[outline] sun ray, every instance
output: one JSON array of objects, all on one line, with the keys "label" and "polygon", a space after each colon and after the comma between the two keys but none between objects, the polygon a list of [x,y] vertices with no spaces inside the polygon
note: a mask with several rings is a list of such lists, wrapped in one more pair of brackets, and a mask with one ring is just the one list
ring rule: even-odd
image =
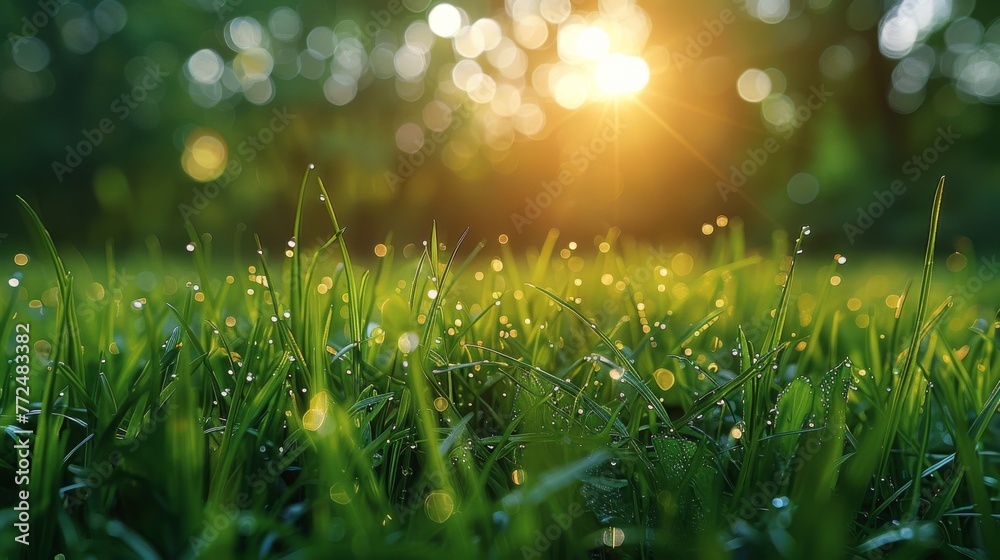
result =
[{"label": "sun ray", "polygon": [[650,116],[651,119],[662,127],[724,183],[728,185],[749,204],[763,216],[780,228],[781,224],[762,208],[753,201],[747,194],[744,189],[737,187],[731,185],[727,177],[713,164],[694,146],[684,138],[658,114],[654,112],[651,108],[639,99],[633,97],[632,99],[635,104]]},{"label": "sun ray", "polygon": [[633,102],[651,117],[653,121],[658,124],[678,141],[683,146],[722,181],[728,182],[728,178],[712,163],[695,147],[691,144],[660,116],[641,100],[633,98]]},{"label": "sun ray", "polygon": [[730,119],[711,112],[694,105],[688,104],[666,95],[651,90],[648,94],[664,101],[671,103],[726,124],[741,128],[756,133],[766,134],[768,132],[762,128],[749,125],[734,119]]}]

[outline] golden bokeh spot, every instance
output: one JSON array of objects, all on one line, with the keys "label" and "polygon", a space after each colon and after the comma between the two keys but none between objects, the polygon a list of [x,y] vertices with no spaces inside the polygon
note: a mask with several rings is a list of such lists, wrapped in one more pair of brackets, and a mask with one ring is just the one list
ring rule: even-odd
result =
[{"label": "golden bokeh spot", "polygon": [[967,265],[968,260],[966,256],[958,252],[950,254],[947,258],[946,265],[949,271],[954,272],[958,272],[964,269]]},{"label": "golden bokeh spot", "polygon": [[670,370],[663,368],[659,368],[654,373],[654,379],[661,390],[666,391],[673,387],[675,381],[675,376]]},{"label": "golden bokeh spot", "polygon": [[424,505],[426,514],[431,521],[438,523],[443,523],[450,518],[454,510],[454,500],[449,494],[443,491],[436,491],[431,493],[426,497]]},{"label": "golden bokeh spot", "polygon": [[228,159],[228,149],[224,139],[214,130],[203,128],[197,128],[190,133],[185,141],[185,149],[181,159],[182,169],[193,179],[200,182],[208,182],[219,178],[225,170]]},{"label": "golden bokeh spot", "polygon": [[325,391],[321,391],[310,399],[310,409],[306,411],[303,417],[303,428],[310,431],[316,431],[320,429],[324,423],[331,403],[330,395]]},{"label": "golden bokeh spot", "polygon": [[14,256],[14,263],[19,266],[23,266],[27,264],[28,260],[29,260],[27,254],[19,253]]},{"label": "golden bokeh spot", "polygon": [[88,300],[96,302],[101,301],[105,298],[106,292],[104,287],[99,283],[95,282],[88,285],[85,294]]},{"label": "golden bokeh spot", "polygon": [[684,283],[680,282],[672,286],[671,292],[676,298],[681,299],[687,298],[690,293],[690,288]]},{"label": "golden bokeh spot", "polygon": [[318,431],[325,421],[326,415],[321,411],[309,408],[303,416],[303,428],[310,431]]},{"label": "golden bokeh spot", "polygon": [[518,468],[513,471],[511,476],[512,482],[516,485],[522,485],[525,481],[525,470]]},{"label": "golden bokeh spot", "polygon": [[53,287],[43,292],[40,299],[43,304],[48,307],[54,307],[58,305],[59,301],[59,295],[58,288]]},{"label": "golden bokeh spot", "polygon": [[446,398],[438,396],[433,402],[433,407],[439,412],[444,412],[449,406],[449,402]]},{"label": "golden bokeh spot", "polygon": [[377,257],[384,257],[387,255],[388,249],[385,244],[379,243],[374,248],[374,252]]},{"label": "golden bokeh spot", "polygon": [[679,253],[673,257],[671,261],[671,267],[674,273],[682,277],[691,273],[693,269],[694,263],[693,258],[689,255],[685,253]]},{"label": "golden bokeh spot", "polygon": [[352,501],[353,497],[356,495],[360,485],[355,481],[348,481],[346,480],[335,483],[330,489],[330,498],[335,502],[342,505],[345,505]]},{"label": "golden bokeh spot", "polygon": [[409,332],[401,335],[397,342],[397,346],[400,352],[404,354],[408,354],[415,350],[419,343],[419,338],[414,332]]},{"label": "golden bokeh spot", "polygon": [[328,412],[331,402],[331,396],[325,391],[321,391],[311,398],[310,403],[310,408],[316,410],[323,412],[324,414]]}]

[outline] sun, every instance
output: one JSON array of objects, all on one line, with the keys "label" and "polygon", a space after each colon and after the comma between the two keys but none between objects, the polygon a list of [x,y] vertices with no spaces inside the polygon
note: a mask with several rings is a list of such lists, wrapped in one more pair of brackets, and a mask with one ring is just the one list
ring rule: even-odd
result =
[{"label": "sun", "polygon": [[608,96],[613,96],[638,93],[648,84],[650,75],[649,67],[645,60],[637,56],[630,56],[616,53],[608,56],[601,61],[594,73],[595,82],[599,91]]},{"label": "sun", "polygon": [[[600,20],[593,23],[575,22],[561,26],[557,38],[558,51],[563,67],[556,74],[558,78],[554,91],[557,103],[567,108],[578,108],[587,98],[610,97],[638,93],[649,83],[650,70],[646,60],[633,54],[641,45],[623,43],[620,37],[629,35],[620,29],[611,34],[607,29],[615,29],[615,22]],[[590,92],[582,91],[584,86]],[[613,41],[612,36],[620,38]]]}]

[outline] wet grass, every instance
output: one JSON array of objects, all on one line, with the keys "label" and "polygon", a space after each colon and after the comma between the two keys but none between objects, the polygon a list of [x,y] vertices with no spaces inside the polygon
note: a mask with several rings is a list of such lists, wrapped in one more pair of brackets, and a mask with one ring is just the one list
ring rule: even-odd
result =
[{"label": "wet grass", "polygon": [[539,249],[516,256],[505,243],[446,243],[432,230],[424,246],[380,247],[378,257],[351,255],[326,188],[307,177],[302,183],[303,205],[319,199],[329,217],[329,241],[320,247],[301,248],[302,204],[287,247],[264,247],[248,236],[249,253],[237,268],[213,259],[210,238],[191,227],[190,262],[118,262],[110,249],[102,273],[64,263],[37,216],[25,207],[41,238],[3,308],[2,338],[13,357],[17,324],[31,324],[28,424],[14,422],[20,378],[11,359],[0,397],[8,437],[0,452],[2,505],[15,503],[15,428],[33,429],[30,490],[31,548],[17,545],[13,504],[0,512],[4,556],[87,558],[315,558],[335,556],[576,557],[781,557],[844,558],[982,557],[1000,551],[996,529],[999,376],[995,286],[974,282],[977,260],[945,270],[933,260],[943,181],[934,200],[925,262],[865,263],[860,258],[812,254],[806,227],[794,241],[778,235],[768,251],[747,251],[738,221],[720,218],[710,247],[653,248],[622,240],[616,230],[579,246],[552,233]]}]

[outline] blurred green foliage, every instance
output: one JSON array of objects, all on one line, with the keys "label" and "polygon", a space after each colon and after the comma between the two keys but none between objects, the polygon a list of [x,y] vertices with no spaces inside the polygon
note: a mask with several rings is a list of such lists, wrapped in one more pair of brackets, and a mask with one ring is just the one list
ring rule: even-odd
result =
[{"label": "blurred green foliage", "polygon": [[[241,222],[273,240],[286,237],[297,177],[313,162],[351,224],[353,241],[370,247],[391,230],[404,240],[416,240],[433,218],[452,237],[470,224],[477,239],[508,233],[515,244],[539,244],[551,227],[586,239],[617,225],[628,235],[660,240],[692,237],[720,214],[743,216],[751,240],[809,223],[820,240],[836,250],[917,247],[926,201],[939,175],[948,175],[954,188],[942,226],[942,243],[956,249],[993,244],[992,219],[1000,197],[994,151],[997,133],[995,104],[1000,98],[1000,26],[996,4],[967,0],[908,0],[904,2],[797,0],[678,2],[457,2],[466,25],[491,17],[526,64],[520,75],[493,66],[490,52],[473,58],[497,84],[515,87],[522,103],[535,102],[546,118],[538,133],[506,135],[510,125],[479,104],[464,118],[454,102],[453,66],[466,58],[458,41],[439,37],[429,43],[418,77],[405,79],[403,53],[439,1],[304,1],[284,6],[258,0],[159,2],[20,0],[0,5],[0,21],[7,38],[0,60],[0,122],[4,123],[3,194],[7,201],[17,192],[38,201],[54,235],[86,248],[101,247],[110,236],[122,247],[143,248],[145,235],[156,235],[169,251],[184,247],[184,218],[226,237]],[[644,18],[641,54],[651,69],[649,85],[633,97],[588,101],[570,110],[541,90],[535,70],[561,63],[557,37],[575,17],[592,24],[624,15]],[[207,186],[185,173],[181,160],[202,131],[226,145],[230,170],[204,209],[193,216],[180,205],[196,206]],[[906,188],[859,236],[846,231],[899,179]],[[623,132],[601,150],[581,160],[606,122],[617,118]],[[447,102],[453,120],[436,137],[430,127],[435,100]],[[828,99],[788,124],[783,114],[802,108],[816,90],[829,91]],[[767,77],[746,82],[768,94],[759,101],[746,101],[740,76]],[[404,153],[414,125],[422,131],[424,156]],[[923,164],[941,129],[959,137]],[[535,46],[527,22],[536,22],[544,17],[545,39]],[[735,194],[719,184],[740,182],[739,168],[754,170]],[[278,131],[271,126],[276,110],[294,116]],[[567,177],[553,201],[543,187]],[[778,149],[758,162],[768,139],[777,140]],[[5,203],[0,219],[9,224],[15,215]],[[612,50],[628,38],[611,35]],[[163,77],[146,80],[153,68]]]}]

